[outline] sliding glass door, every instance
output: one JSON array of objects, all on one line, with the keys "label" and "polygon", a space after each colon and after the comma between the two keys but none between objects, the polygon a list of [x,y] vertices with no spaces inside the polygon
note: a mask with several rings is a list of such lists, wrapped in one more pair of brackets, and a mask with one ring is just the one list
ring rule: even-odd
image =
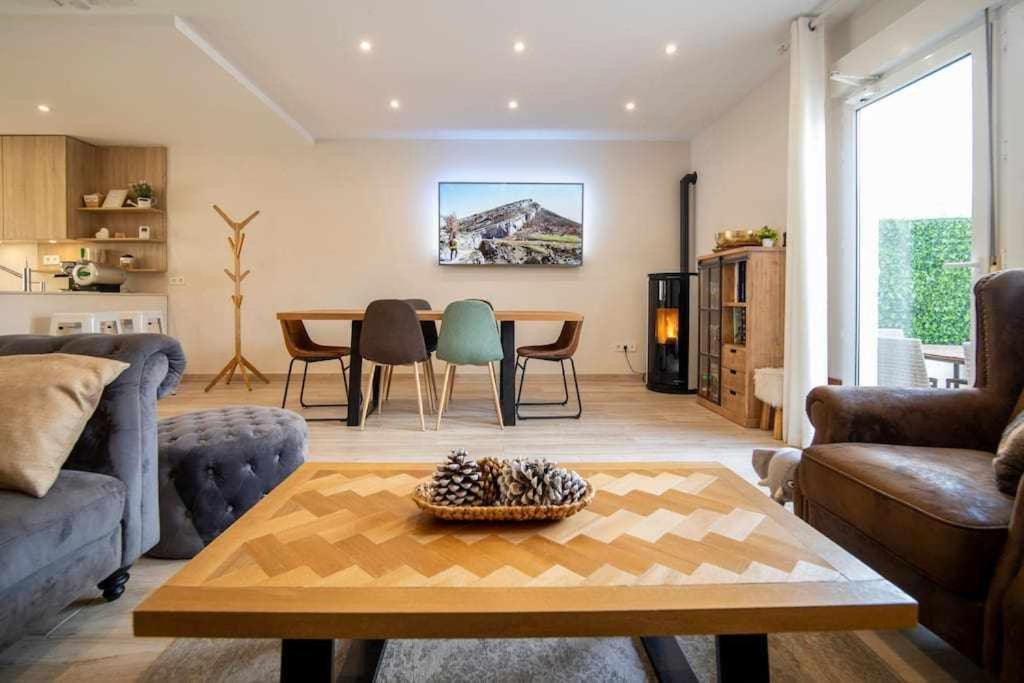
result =
[{"label": "sliding glass door", "polygon": [[972,285],[987,263],[988,233],[987,107],[984,44],[980,30],[922,64],[883,80],[882,95],[861,107],[856,116],[858,223],[858,382],[863,385],[954,388],[967,385],[973,372],[973,314]]}]

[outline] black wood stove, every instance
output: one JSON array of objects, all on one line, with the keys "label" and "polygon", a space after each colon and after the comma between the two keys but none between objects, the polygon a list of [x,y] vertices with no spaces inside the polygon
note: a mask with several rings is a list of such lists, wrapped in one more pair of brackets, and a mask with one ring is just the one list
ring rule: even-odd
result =
[{"label": "black wood stove", "polygon": [[697,173],[690,173],[680,180],[680,258],[681,272],[653,273],[649,275],[648,292],[647,372],[646,384],[649,390],[667,393],[695,393],[697,388],[690,385],[690,335],[692,314],[691,297],[691,281],[698,276],[690,262],[690,190],[697,180]]}]

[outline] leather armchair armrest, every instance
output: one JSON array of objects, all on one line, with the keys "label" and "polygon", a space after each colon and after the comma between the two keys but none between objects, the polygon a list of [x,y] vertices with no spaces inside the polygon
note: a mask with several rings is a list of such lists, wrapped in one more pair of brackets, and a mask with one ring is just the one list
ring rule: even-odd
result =
[{"label": "leather armchair armrest", "polygon": [[815,429],[814,444],[853,442],[956,448],[994,451],[1011,408],[991,392],[975,389],[919,389],[884,387],[821,387],[811,390],[806,401],[807,414]]}]

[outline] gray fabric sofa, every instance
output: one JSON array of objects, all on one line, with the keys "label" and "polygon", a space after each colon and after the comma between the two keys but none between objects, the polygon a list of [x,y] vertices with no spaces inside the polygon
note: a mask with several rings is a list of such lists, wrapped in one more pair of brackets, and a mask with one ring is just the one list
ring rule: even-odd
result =
[{"label": "gray fabric sofa", "polygon": [[186,364],[179,342],[164,335],[88,335],[58,337],[22,335],[0,336],[0,355],[64,353],[110,358],[131,364],[105,391],[97,409],[81,435],[53,488],[41,499],[17,492],[0,489],[0,645],[18,639],[36,619],[53,614],[98,586],[109,601],[123,594],[130,564],[159,540],[159,507],[157,495],[157,434],[156,401],[176,388]]}]

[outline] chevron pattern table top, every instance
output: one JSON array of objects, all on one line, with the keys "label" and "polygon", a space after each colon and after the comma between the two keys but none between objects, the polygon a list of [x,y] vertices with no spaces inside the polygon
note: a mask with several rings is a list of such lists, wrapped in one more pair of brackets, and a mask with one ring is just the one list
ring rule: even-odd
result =
[{"label": "chevron pattern table top", "polygon": [[419,511],[409,497],[416,485],[430,476],[433,466],[421,464],[306,463],[152,595],[135,612],[135,634],[167,636],[309,638],[480,637],[728,633],[908,627],[916,623],[916,602],[735,474],[721,465],[697,463],[601,463],[572,465],[592,482],[597,493],[591,505],[571,518],[553,523],[457,523],[434,520]]}]

